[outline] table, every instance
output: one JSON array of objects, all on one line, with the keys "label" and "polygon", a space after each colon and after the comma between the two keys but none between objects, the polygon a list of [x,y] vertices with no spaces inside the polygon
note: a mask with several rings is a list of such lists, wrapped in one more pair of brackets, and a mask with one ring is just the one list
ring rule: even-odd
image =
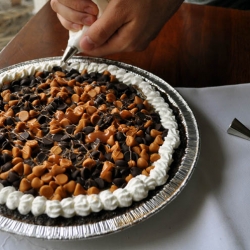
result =
[{"label": "table", "polygon": [[[208,6],[204,6],[188,4],[183,4],[178,11],[173,17],[163,28],[158,36],[145,51],[141,52],[127,53],[120,53],[106,57],[108,58],[137,66],[153,73],[162,78],[174,87],[198,87],[227,85],[250,82],[250,34],[249,30],[250,24],[250,11],[244,11]],[[33,59],[62,55],[67,43],[68,33],[60,24],[55,14],[51,9],[48,2],[27,24],[5,48],[0,54],[0,69],[5,67],[21,62]]]}]

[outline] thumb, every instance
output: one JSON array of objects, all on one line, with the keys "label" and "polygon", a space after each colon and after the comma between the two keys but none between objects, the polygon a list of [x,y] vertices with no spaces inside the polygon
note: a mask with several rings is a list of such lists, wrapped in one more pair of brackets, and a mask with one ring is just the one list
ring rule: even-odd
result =
[{"label": "thumb", "polygon": [[89,28],[88,30],[81,39],[80,42],[80,46],[83,51],[86,52],[90,51],[106,43],[112,36],[122,25],[122,18],[118,17],[118,16],[113,14],[114,10],[111,11],[111,8],[108,6],[101,17],[94,22]]}]

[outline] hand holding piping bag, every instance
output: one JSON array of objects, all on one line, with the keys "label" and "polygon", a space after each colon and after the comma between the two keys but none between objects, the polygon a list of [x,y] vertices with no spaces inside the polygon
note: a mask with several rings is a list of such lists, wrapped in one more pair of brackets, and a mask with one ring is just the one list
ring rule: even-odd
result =
[{"label": "hand holding piping bag", "polygon": [[[66,63],[67,63],[68,60],[77,53],[82,52],[83,52],[79,45],[80,40],[83,35],[84,34],[86,33],[89,27],[89,26],[84,25],[82,29],[82,30],[76,32],[72,31],[69,31],[69,38],[67,47],[62,58],[62,61]],[[99,11],[98,14],[97,18],[99,18],[102,14],[106,8],[108,4],[109,0],[92,0],[97,6]]]}]

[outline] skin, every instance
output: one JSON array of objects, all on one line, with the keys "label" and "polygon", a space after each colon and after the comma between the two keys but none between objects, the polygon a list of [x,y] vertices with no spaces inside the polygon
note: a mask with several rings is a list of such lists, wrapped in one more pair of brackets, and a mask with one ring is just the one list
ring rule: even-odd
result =
[{"label": "skin", "polygon": [[111,0],[103,14],[99,19],[97,19],[98,9],[96,5],[90,0],[51,0],[51,7],[56,13],[61,23],[66,29],[74,31],[80,30],[85,25],[91,26],[83,36],[80,41],[80,46],[86,54],[99,57],[121,52],[143,51],[157,35],[164,25],[178,9],[184,0]]}]

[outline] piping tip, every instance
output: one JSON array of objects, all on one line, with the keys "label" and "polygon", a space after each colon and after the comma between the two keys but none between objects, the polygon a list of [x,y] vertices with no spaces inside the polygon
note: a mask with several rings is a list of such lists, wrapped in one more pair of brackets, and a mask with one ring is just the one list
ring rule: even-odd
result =
[{"label": "piping tip", "polygon": [[62,57],[62,61],[66,63],[67,63],[68,60],[75,55],[78,51],[79,50],[75,47],[68,46],[65,51]]},{"label": "piping tip", "polygon": [[235,118],[232,122],[227,131],[227,133],[244,139],[249,140],[250,140],[250,130],[242,124],[239,120]]}]

